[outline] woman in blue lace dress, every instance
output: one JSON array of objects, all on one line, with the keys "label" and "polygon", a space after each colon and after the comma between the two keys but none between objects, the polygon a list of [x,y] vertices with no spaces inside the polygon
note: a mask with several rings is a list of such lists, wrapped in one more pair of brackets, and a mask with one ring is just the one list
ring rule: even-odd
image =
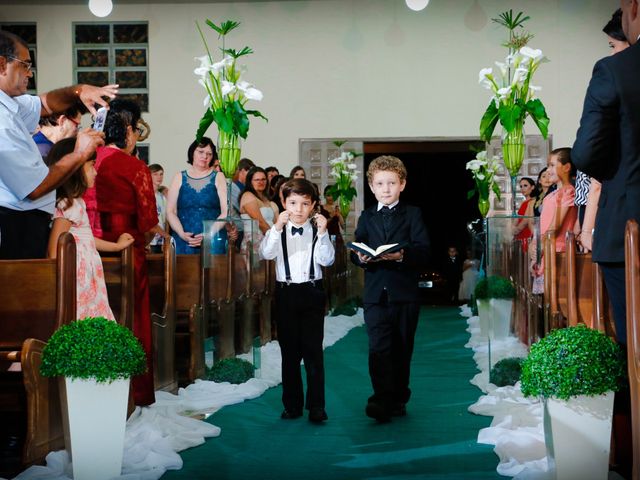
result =
[{"label": "woman in blue lace dress", "polygon": [[217,218],[225,218],[227,214],[227,188],[224,173],[216,172],[213,165],[217,155],[215,146],[210,138],[204,136],[200,142],[193,142],[188,149],[188,161],[190,167],[175,175],[168,192],[167,205],[167,218],[172,230],[171,236],[176,240],[176,254],[199,254],[203,236],[203,220],[213,220]]}]

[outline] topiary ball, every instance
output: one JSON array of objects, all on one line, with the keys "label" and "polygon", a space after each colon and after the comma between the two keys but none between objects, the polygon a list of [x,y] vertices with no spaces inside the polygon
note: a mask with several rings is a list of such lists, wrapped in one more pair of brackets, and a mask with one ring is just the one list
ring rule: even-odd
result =
[{"label": "topiary ball", "polygon": [[567,400],[571,397],[580,395],[595,396],[620,389],[626,370],[624,354],[618,344],[601,332],[581,325],[553,331],[533,345],[522,367],[521,386],[522,393],[526,396],[542,396]]},{"label": "topiary ball", "polygon": [[509,357],[501,360],[492,367],[490,374],[490,382],[499,387],[515,385],[520,379],[522,370],[522,363],[524,362],[524,358]]},{"label": "topiary ball", "polygon": [[129,329],[113,321],[100,317],[88,317],[82,320],[77,320],[60,328],[52,335],[43,351],[40,369],[41,374],[48,377],[61,376],[73,379],[86,379],[93,378],[100,383],[109,383],[115,380],[128,378],[146,372],[145,352],[140,342]]},{"label": "topiary ball", "polygon": [[218,383],[226,382],[234,384],[241,384],[254,377],[254,369],[252,364],[245,360],[237,358],[229,358],[218,361],[214,364],[212,368],[207,369],[207,379]]}]

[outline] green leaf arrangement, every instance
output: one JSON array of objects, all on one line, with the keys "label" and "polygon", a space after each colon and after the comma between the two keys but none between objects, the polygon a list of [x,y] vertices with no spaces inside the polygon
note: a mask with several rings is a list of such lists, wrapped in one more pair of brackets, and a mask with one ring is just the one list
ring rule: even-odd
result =
[{"label": "green leaf arrangement", "polygon": [[515,288],[512,282],[506,278],[499,276],[488,276],[490,277],[485,277],[479,280],[474,290],[474,297],[481,300],[494,298],[499,299],[510,299],[515,297]]},{"label": "green leaf arrangement", "polygon": [[542,396],[546,398],[553,397],[564,400],[580,395],[595,396],[620,389],[623,384],[626,367],[624,354],[619,346],[610,338],[601,332],[581,325],[553,331],[530,347],[530,353],[522,365],[521,390],[525,396]]},{"label": "green leaf arrangement", "polygon": [[524,361],[524,358],[511,357],[505,358],[497,362],[492,368],[490,372],[490,382],[498,387],[511,386],[515,385],[520,380],[522,371],[522,365]]},{"label": "green leaf arrangement", "polygon": [[207,367],[206,375],[207,379],[218,383],[227,382],[234,384],[241,384],[254,377],[254,369],[252,364],[245,360],[238,358],[227,358],[217,362],[210,368]]},{"label": "green leaf arrangement", "polygon": [[496,68],[485,68],[480,71],[478,82],[493,93],[491,100],[480,122],[480,138],[486,142],[490,141],[498,121],[507,132],[521,132],[527,116],[531,117],[543,136],[547,139],[549,120],[544,105],[536,96],[536,92],[541,89],[531,84],[532,77],[540,65],[547,61],[541,50],[532,49],[526,45],[534,36],[527,32],[517,32],[530,17],[521,12],[514,14],[512,9],[500,14],[498,18],[491,19],[496,23],[506,28],[509,32],[509,40],[502,45],[508,48],[508,54],[504,63],[496,62]]},{"label": "green leaf arrangement", "polygon": [[100,383],[109,383],[115,380],[128,378],[146,372],[145,353],[141,344],[129,329],[113,321],[100,317],[88,317],[63,326],[52,335],[43,351],[40,370],[42,375],[48,377],[62,376],[74,379],[86,379],[93,378]]}]

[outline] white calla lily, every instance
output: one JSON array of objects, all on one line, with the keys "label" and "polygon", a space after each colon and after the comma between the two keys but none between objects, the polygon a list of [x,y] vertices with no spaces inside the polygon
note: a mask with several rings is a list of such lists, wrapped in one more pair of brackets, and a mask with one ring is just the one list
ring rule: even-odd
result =
[{"label": "white calla lily", "polygon": [[220,82],[221,88],[221,92],[223,96],[226,96],[236,91],[236,86],[234,83],[224,80]]}]

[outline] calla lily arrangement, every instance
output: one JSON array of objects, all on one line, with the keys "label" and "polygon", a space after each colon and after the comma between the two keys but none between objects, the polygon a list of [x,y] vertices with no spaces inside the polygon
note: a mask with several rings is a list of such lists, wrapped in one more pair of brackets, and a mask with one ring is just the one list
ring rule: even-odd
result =
[{"label": "calla lily arrangement", "polygon": [[252,49],[246,46],[240,50],[225,47],[225,39],[227,34],[239,26],[239,22],[228,20],[218,25],[207,19],[206,24],[215,31],[222,40],[222,60],[215,62],[199,24],[195,22],[205,47],[206,55],[195,58],[200,62],[200,66],[194,70],[195,74],[200,77],[199,82],[207,92],[204,102],[206,110],[199,124],[196,134],[196,140],[200,140],[213,122],[217,124],[219,132],[218,149],[226,147],[237,150],[237,154],[230,158],[220,157],[223,172],[228,178],[232,176],[236,169],[239,153],[238,137],[247,138],[249,127],[248,115],[268,119],[257,110],[247,110],[245,106],[249,100],[261,101],[263,97],[263,93],[250,83],[243,79],[244,67],[238,66],[238,59],[253,53]]},{"label": "calla lily arrangement", "polygon": [[466,169],[471,171],[473,177],[475,182],[475,188],[468,191],[468,199],[471,199],[477,191],[479,199],[478,203],[480,211],[483,217],[488,213],[489,207],[489,195],[492,190],[500,201],[501,195],[499,187],[495,181],[495,177],[497,173],[499,160],[496,156],[488,159],[486,151],[481,151],[476,154],[476,159],[469,161],[466,165]]},{"label": "calla lily arrangement", "polygon": [[503,126],[507,133],[521,134],[527,115],[531,117],[539,129],[543,137],[547,139],[549,120],[544,105],[536,96],[542,88],[531,84],[532,77],[540,65],[548,61],[541,50],[531,48],[526,45],[533,35],[526,32],[519,34],[514,31],[530,18],[524,16],[521,11],[514,17],[513,12],[509,10],[493,21],[509,29],[509,41],[504,45],[510,50],[504,62],[495,62],[495,68],[483,68],[479,74],[479,83],[493,93],[490,103],[481,120],[480,127],[480,138],[488,143],[498,122]]},{"label": "calla lily arrangement", "polygon": [[[327,192],[338,203],[342,217],[346,218],[349,213],[352,200],[358,194],[352,183],[357,180],[360,172],[356,170],[357,166],[354,162],[355,158],[362,154],[356,154],[350,151],[342,151],[339,156],[328,161],[331,167],[330,176],[335,179],[335,184],[331,186]],[[339,149],[346,142],[344,141],[335,141],[334,143]]]}]

